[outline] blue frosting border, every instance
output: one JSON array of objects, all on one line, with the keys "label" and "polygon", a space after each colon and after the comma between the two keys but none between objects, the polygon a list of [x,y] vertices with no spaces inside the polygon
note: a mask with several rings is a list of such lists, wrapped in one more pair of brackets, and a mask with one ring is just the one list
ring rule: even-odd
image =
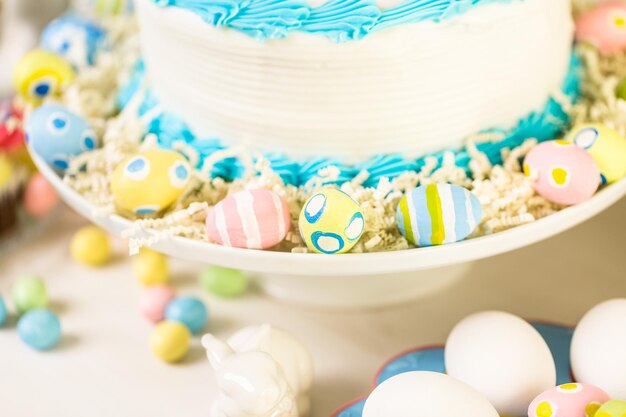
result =
[{"label": "blue frosting border", "polygon": [[[264,155],[274,170],[286,184],[297,186],[303,185],[318,175],[321,169],[333,166],[339,168],[340,176],[333,183],[340,184],[351,180],[364,169],[370,174],[363,186],[376,187],[382,178],[393,179],[408,171],[418,171],[426,165],[427,158],[437,159],[437,167],[441,166],[445,154],[453,153],[456,165],[470,174],[469,165],[471,158],[467,148],[460,149],[447,149],[425,155],[418,159],[408,159],[399,154],[379,154],[364,163],[349,165],[332,158],[317,157],[304,161],[297,161],[280,154],[268,153]],[[512,149],[519,146],[528,138],[535,138],[540,142],[555,139],[566,127],[569,122],[569,117],[558,102],[551,97],[542,111],[532,113],[524,118],[513,129],[491,129],[483,132],[503,134],[504,139],[497,142],[477,143],[478,150],[484,153],[492,164],[502,164],[502,149]],[[148,132],[157,135],[159,145],[165,148],[172,148],[176,142],[183,141],[197,151],[200,157],[198,169],[202,169],[203,160],[213,153],[226,148],[218,138],[197,138],[183,121],[171,114],[163,111],[159,116],[152,119],[147,128]],[[578,57],[572,55],[569,71],[562,87],[563,93],[573,101],[577,99],[580,93],[580,72],[582,63]],[[221,177],[229,181],[241,177],[246,169],[237,158],[229,158],[221,161],[212,167],[210,173],[212,177]],[[129,84],[120,90],[117,103],[123,109],[143,83],[145,72],[143,63],[139,62]],[[157,106],[159,102],[148,89],[138,111],[140,117]]]},{"label": "blue frosting border", "polygon": [[162,7],[176,7],[188,10],[198,15],[207,23],[217,27],[230,27],[258,40],[285,38],[289,32],[296,31],[322,34],[336,42],[360,39],[374,31],[397,25],[427,21],[439,22],[465,13],[478,6],[493,3],[509,3],[522,0],[409,0],[401,4],[385,10],[378,9],[375,0],[331,0],[317,7],[311,7],[306,0],[149,0]]}]

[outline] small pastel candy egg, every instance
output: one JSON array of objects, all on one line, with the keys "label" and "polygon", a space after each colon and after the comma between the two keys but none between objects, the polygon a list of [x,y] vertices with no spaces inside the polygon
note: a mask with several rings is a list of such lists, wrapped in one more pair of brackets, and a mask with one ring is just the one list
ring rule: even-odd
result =
[{"label": "small pastel candy egg", "polygon": [[43,281],[39,278],[35,276],[26,276],[17,280],[14,284],[12,290],[12,296],[14,304],[19,313],[22,314],[30,310],[44,308],[48,306],[48,296],[46,287]]},{"label": "small pastel candy egg", "polygon": [[34,111],[26,121],[26,138],[30,147],[34,151],[52,167],[60,171],[67,170],[70,158],[94,149],[98,146],[97,138],[93,130],[84,118],[57,104],[45,104]]},{"label": "small pastel candy egg", "polygon": [[330,254],[341,254],[350,251],[360,239],[365,229],[365,221],[363,212],[360,206],[351,196],[340,190],[332,188],[327,188],[310,197],[305,204],[299,216],[299,226],[301,235],[308,248],[315,253]]},{"label": "small pastel candy egg", "polygon": [[5,303],[3,298],[1,296],[0,299],[0,327],[1,327],[5,325],[8,318],[8,311]]},{"label": "small pastel candy egg", "polygon": [[579,16],[576,22],[576,37],[578,41],[588,42],[598,48],[601,52],[606,54],[619,52],[626,48],[626,4],[620,1],[609,1]]},{"label": "small pastel candy egg", "polygon": [[94,267],[101,266],[108,262],[111,256],[111,249],[108,235],[98,227],[94,226],[87,226],[78,230],[72,238],[70,245],[70,252],[75,261],[87,266]]},{"label": "small pastel candy egg", "polygon": [[594,417],[622,417],[626,416],[626,401],[620,400],[612,400],[607,402],[600,407]]},{"label": "small pastel candy egg", "polygon": [[587,151],[593,158],[601,172],[602,177],[606,183],[612,183],[623,178],[626,174],[626,139],[616,131],[602,124],[596,123],[577,125],[569,133],[565,138],[566,141],[576,144]]},{"label": "small pastel candy egg", "polygon": [[41,47],[64,58],[69,62],[76,67],[82,67],[94,64],[96,55],[100,46],[105,39],[106,33],[104,29],[92,21],[76,16],[62,16],[49,24],[42,33],[41,38]]},{"label": "small pastel candy egg", "polygon": [[482,219],[482,207],[477,197],[463,187],[444,183],[421,186],[409,192],[401,199],[397,211],[397,224],[400,231],[410,243],[421,247],[453,243],[463,240],[473,232]]},{"label": "small pastel candy egg", "polygon": [[139,215],[146,215],[163,211],[173,204],[182,194],[190,179],[191,174],[190,167],[187,161],[181,154],[168,150],[161,149],[141,152],[121,163],[114,172],[111,184],[112,192],[117,206],[121,209]]},{"label": "small pastel candy egg", "polygon": [[291,223],[289,209],[287,203],[283,197],[272,191],[264,189],[240,191],[221,200],[211,211],[207,217],[206,223],[208,236],[211,241],[225,246],[252,249],[268,249],[283,241],[290,228]]},{"label": "small pastel candy egg", "polygon": [[91,0],[91,4],[96,3],[91,7],[94,7],[96,13],[104,16],[115,15],[127,14],[132,13],[134,9],[133,4],[133,0]]},{"label": "small pastel candy egg", "polygon": [[528,409],[528,417],[593,417],[602,404],[609,400],[609,396],[602,390],[594,386],[577,383],[568,383],[550,389],[544,392],[534,399]]},{"label": "small pastel candy egg", "polygon": [[175,321],[183,324],[188,328],[191,333],[195,334],[204,328],[208,320],[208,312],[206,307],[202,301],[193,297],[178,297],[168,303],[165,312],[165,319],[169,321]]},{"label": "small pastel candy egg", "polygon": [[148,288],[142,293],[139,304],[140,313],[148,320],[154,323],[157,323],[163,320],[165,316],[165,310],[170,301],[174,299],[176,294],[175,294],[174,290],[167,286],[163,285],[157,285]]},{"label": "small pastel candy egg", "polygon": [[166,362],[172,363],[180,361],[187,353],[189,349],[191,335],[187,327],[181,323],[169,321],[161,321],[155,328],[151,336],[149,344],[151,350],[156,357]]},{"label": "small pastel candy egg", "polygon": [[210,266],[203,271],[200,277],[200,283],[205,290],[219,297],[228,298],[236,297],[241,295],[246,291],[247,285],[247,277],[242,271],[214,266]]},{"label": "small pastel candy egg", "polygon": [[24,343],[33,348],[40,351],[47,350],[55,346],[61,338],[61,326],[58,316],[52,312],[46,309],[36,309],[28,312],[21,317],[18,322],[17,329],[20,337]]},{"label": "small pastel candy egg", "polygon": [[591,198],[599,187],[601,180],[600,171],[590,154],[578,146],[562,140],[544,142],[536,146],[529,152],[524,161],[523,167],[525,175],[533,180],[535,191],[549,201],[564,205],[572,205],[581,203]]},{"label": "small pastel candy egg", "polygon": [[150,286],[168,283],[170,277],[170,273],[168,260],[166,256],[153,250],[146,248],[142,248],[139,254],[133,258],[132,267],[133,273],[135,277],[143,286]]},{"label": "small pastel candy egg", "polygon": [[24,206],[27,212],[32,216],[38,218],[46,217],[59,203],[59,198],[57,192],[43,176],[39,173],[35,173],[29,181],[25,190],[24,197]]},{"label": "small pastel candy egg", "polygon": [[62,58],[45,50],[37,49],[26,54],[18,63],[14,68],[13,75],[14,86],[17,92],[23,97],[28,100],[38,103],[47,96],[59,96],[65,89],[70,82],[74,79],[75,75],[74,71],[70,64]]}]

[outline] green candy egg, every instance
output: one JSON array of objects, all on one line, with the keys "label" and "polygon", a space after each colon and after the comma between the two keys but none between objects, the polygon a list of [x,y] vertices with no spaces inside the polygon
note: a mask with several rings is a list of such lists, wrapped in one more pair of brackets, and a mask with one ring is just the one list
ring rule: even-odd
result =
[{"label": "green candy egg", "polygon": [[22,314],[34,309],[45,308],[48,306],[48,296],[46,287],[43,281],[38,276],[25,276],[16,281],[13,287],[12,293],[13,301],[18,312]]},{"label": "green candy egg", "polygon": [[207,291],[219,297],[228,298],[236,297],[241,295],[246,291],[247,285],[247,278],[245,274],[238,270],[214,266],[211,266],[204,270],[200,277],[200,281],[203,288]]},{"label": "green candy egg", "polygon": [[600,407],[594,417],[622,417],[626,415],[626,401],[618,400],[613,400],[605,403]]}]

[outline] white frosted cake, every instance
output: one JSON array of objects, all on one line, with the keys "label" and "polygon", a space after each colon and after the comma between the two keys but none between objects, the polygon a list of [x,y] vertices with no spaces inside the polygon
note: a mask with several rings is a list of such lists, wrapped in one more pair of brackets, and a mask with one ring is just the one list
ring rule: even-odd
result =
[{"label": "white frosted cake", "polygon": [[219,138],[225,145],[248,145],[251,149],[281,153],[299,160],[321,156],[358,163],[377,154],[399,153],[410,159],[435,151],[459,147],[467,136],[491,128],[511,129],[526,115],[543,111],[550,97],[561,89],[569,68],[573,36],[570,0],[433,0],[331,1],[324,4],[275,0],[220,1],[180,0],[136,0],[148,84],[163,108],[186,122],[197,136]]}]

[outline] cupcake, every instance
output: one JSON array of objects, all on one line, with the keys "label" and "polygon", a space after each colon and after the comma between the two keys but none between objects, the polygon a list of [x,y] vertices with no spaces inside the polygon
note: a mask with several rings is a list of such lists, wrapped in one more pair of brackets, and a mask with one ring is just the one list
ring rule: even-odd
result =
[{"label": "cupcake", "polygon": [[0,153],[0,236],[13,229],[16,225],[18,220],[18,210],[21,205],[21,198],[26,177],[22,169],[17,168],[6,155]]}]

